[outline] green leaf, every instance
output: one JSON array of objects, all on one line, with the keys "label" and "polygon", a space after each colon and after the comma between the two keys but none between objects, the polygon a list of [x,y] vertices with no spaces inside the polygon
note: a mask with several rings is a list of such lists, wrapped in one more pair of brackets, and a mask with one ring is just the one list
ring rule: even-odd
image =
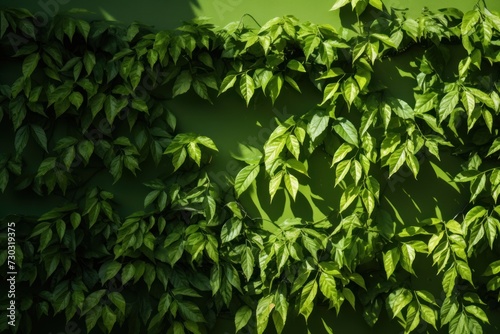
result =
[{"label": "green leaf", "polygon": [[187,146],[187,152],[190,157],[195,161],[198,166],[200,166],[201,156],[201,151],[197,144],[194,142],[190,142]]},{"label": "green leaf", "polygon": [[494,153],[500,150],[500,138],[496,138],[493,142],[488,151],[487,156],[489,156]]},{"label": "green leaf", "polygon": [[270,201],[272,202],[273,199],[281,183],[283,176],[284,172],[282,171],[280,171],[272,177],[269,183],[269,187]]},{"label": "green leaf", "polygon": [[476,334],[483,334],[483,329],[480,323],[473,318],[469,316],[468,321],[468,327],[469,333]]},{"label": "green leaf", "polygon": [[273,77],[273,72],[269,70],[261,68],[255,70],[253,80],[254,78],[255,86],[258,87],[262,87],[262,89],[265,93],[268,84]]},{"label": "green leaf", "polygon": [[172,298],[173,299],[169,292],[165,292],[161,297],[158,303],[158,311],[162,316],[166,314],[172,302]]},{"label": "green leaf", "polygon": [[87,164],[89,162],[90,158],[94,151],[94,144],[92,141],[88,140],[83,140],[78,144],[77,149],[78,152]]},{"label": "green leaf", "polygon": [[102,93],[98,93],[90,99],[89,104],[90,102],[90,107],[93,118],[95,118],[95,117],[100,110],[102,110],[103,107],[106,100],[106,95]]},{"label": "green leaf", "polygon": [[236,193],[238,197],[249,187],[256,178],[259,173],[260,169],[259,163],[254,165],[250,165],[245,167],[240,171],[236,177],[234,186]]},{"label": "green leaf", "polygon": [[500,259],[489,264],[484,273],[483,272],[483,276],[490,276],[498,274],[500,271]]},{"label": "green leaf", "polygon": [[359,146],[358,135],[357,131],[354,125],[347,119],[342,117],[338,117],[333,126],[334,131],[346,142],[353,145],[357,147]]},{"label": "green leaf", "polygon": [[266,88],[267,92],[268,91],[271,98],[271,99],[273,106],[275,102],[281,91],[282,85],[283,87],[283,78],[282,74],[275,74],[271,79],[268,84]]},{"label": "green leaf", "polygon": [[474,284],[472,280],[472,275],[471,270],[469,266],[466,262],[459,260],[457,260],[456,263],[458,272],[461,277],[471,283],[471,285],[475,285]]},{"label": "green leaf", "polygon": [[389,177],[396,173],[404,163],[406,160],[406,151],[403,146],[401,146],[392,153],[387,162],[389,166]]},{"label": "green leaf", "polygon": [[320,44],[322,40],[318,37],[314,35],[308,35],[303,41],[304,46],[303,47],[303,51],[306,57],[306,61],[308,59],[314,51]]},{"label": "green leaf", "polygon": [[450,115],[453,111],[457,105],[459,101],[459,92],[456,90],[454,90],[449,92],[444,96],[440,102],[438,111],[439,119],[440,123]]},{"label": "green leaf", "polygon": [[398,48],[398,45],[394,43],[393,39],[390,37],[386,35],[377,33],[372,33],[374,34],[369,35],[379,40],[386,45],[396,49]]},{"label": "green leaf", "polygon": [[241,307],[240,307],[236,313],[235,316],[235,328],[236,326],[235,332],[237,332],[246,326],[252,315],[252,310],[249,306],[245,305]]},{"label": "green leaf", "polygon": [[61,219],[60,219],[56,221],[56,230],[58,234],[59,238],[59,239],[61,242],[65,234],[66,228],[66,223]]},{"label": "green leaf", "polygon": [[82,104],[84,100],[84,99],[81,93],[77,92],[72,92],[69,97],[69,100],[73,106],[75,106],[76,109],[79,109]]},{"label": "green leaf", "polygon": [[381,0],[369,0],[369,4],[375,8],[381,11],[383,10],[383,4]]},{"label": "green leaf", "polygon": [[286,162],[286,166],[307,176],[307,169],[305,165],[301,162],[295,159],[288,159]]},{"label": "green leaf", "polygon": [[175,151],[173,155],[172,162],[174,167],[174,171],[175,171],[181,167],[185,160],[187,155],[185,148],[181,148],[180,150]]},{"label": "green leaf", "polygon": [[487,219],[485,228],[487,237],[489,242],[490,248],[493,249],[494,242],[496,238],[497,232],[497,230],[500,226],[500,222],[495,218],[490,216]]},{"label": "green leaf", "polygon": [[436,302],[435,297],[429,292],[425,290],[416,290],[416,292],[419,298],[433,305],[438,306]]},{"label": "green leaf", "polygon": [[443,326],[450,322],[453,319],[459,308],[459,305],[455,297],[446,297],[442,305],[440,310],[440,314],[441,326]]},{"label": "green leaf", "polygon": [[[332,328],[326,323],[324,319],[321,319],[323,324],[323,326],[325,330],[327,333],[328,334],[334,334]],[[380,0],[375,0],[378,1]]]},{"label": "green leaf", "polygon": [[37,224],[33,230],[30,236],[30,238],[41,234],[51,227],[51,223],[49,222],[43,222],[38,224]]},{"label": "green leaf", "polygon": [[333,67],[335,68],[329,68],[327,72],[323,74],[318,78],[315,80],[320,80],[324,79],[333,78],[345,74],[344,70],[338,67]]},{"label": "green leaf", "polygon": [[323,113],[318,113],[313,116],[311,120],[307,126],[307,132],[311,138],[313,142],[320,136],[321,136],[328,126],[329,120],[330,119],[328,115],[324,115]]},{"label": "green leaf", "polygon": [[189,70],[183,70],[177,77],[174,83],[173,89],[173,93],[172,97],[176,97],[177,96],[185,93],[190,89],[192,81],[192,76]]},{"label": "green leaf", "polygon": [[336,168],[336,173],[335,182],[334,186],[337,186],[345,177],[348,173],[351,166],[351,160],[344,160],[344,161],[339,162]]},{"label": "green leaf", "polygon": [[287,300],[286,289],[280,287],[280,290],[276,292],[275,309],[273,313],[273,318],[277,334],[282,334],[286,321],[288,313],[289,303]]},{"label": "green leaf", "polygon": [[301,292],[300,299],[299,313],[304,315],[307,320],[312,310],[314,304],[314,300],[316,296],[318,288],[318,284],[316,280],[311,280],[303,287]]},{"label": "green leaf", "polygon": [[284,178],[285,186],[288,191],[292,197],[294,201],[295,201],[299,186],[299,183],[297,178],[293,175],[289,173],[284,173]]},{"label": "green leaf", "polygon": [[486,8],[482,8],[483,12],[485,15],[487,19],[491,24],[497,31],[500,31],[500,17],[497,12],[491,12]]},{"label": "green leaf", "polygon": [[337,82],[333,83],[329,83],[325,88],[323,92],[323,100],[321,103],[321,105],[330,100],[334,97],[340,86],[341,85]]},{"label": "green leaf", "polygon": [[388,280],[394,271],[395,270],[400,258],[400,254],[398,249],[397,247],[390,250],[385,253],[383,253],[383,259],[384,267],[387,277]]},{"label": "green leaf", "polygon": [[340,199],[340,212],[342,212],[346,210],[351,204],[359,195],[359,187],[352,184],[351,183],[345,190],[342,194],[341,198]]},{"label": "green leaf", "polygon": [[273,301],[274,301],[273,295],[270,295],[260,298],[256,309],[257,329],[257,334],[263,334],[268,324],[269,316],[271,312],[274,307]]},{"label": "green leaf", "polygon": [[219,151],[218,150],[213,140],[208,137],[204,136],[197,136],[195,140],[195,142],[200,144],[206,147],[215,151]]},{"label": "green leaf", "polygon": [[299,159],[300,151],[300,143],[296,136],[292,134],[291,134],[287,137],[286,146],[287,148],[293,155],[297,160]]},{"label": "green leaf", "polygon": [[414,111],[408,103],[403,100],[395,98],[391,98],[387,100],[389,105],[396,114],[399,117],[403,119],[414,119],[414,115],[415,113]]},{"label": "green leaf", "polygon": [[240,234],[242,227],[242,221],[239,219],[234,217],[230,219],[222,226],[221,233],[221,240],[223,243],[228,242],[236,238]]},{"label": "green leaf", "polygon": [[335,151],[332,162],[332,166],[336,163],[337,163],[343,160],[347,154],[351,152],[353,150],[353,146],[350,144],[346,143],[342,143],[336,151]]},{"label": "green leaf", "polygon": [[364,188],[361,194],[361,198],[363,203],[364,204],[369,216],[370,216],[375,208],[375,198],[373,194],[369,190],[365,189]]},{"label": "green leaf", "polygon": [[486,286],[488,291],[495,291],[499,289],[500,287],[500,276],[496,276],[494,277],[488,281],[487,286]]},{"label": "green leaf", "polygon": [[485,188],[486,182],[487,179],[486,174],[482,174],[481,176],[476,178],[470,185],[471,197],[470,201],[473,202]]},{"label": "green leaf", "polygon": [[431,325],[437,330],[436,324],[436,320],[437,316],[436,311],[424,304],[420,304],[420,313],[422,320],[423,320]]},{"label": "green leaf", "polygon": [[123,316],[124,314],[125,316],[126,303],[124,297],[118,292],[110,292],[107,296],[110,301],[116,306]]},{"label": "green leaf", "polygon": [[452,266],[444,273],[442,283],[444,292],[445,292],[447,297],[450,297],[452,293],[455,286],[457,274],[457,271],[454,266]]},{"label": "green leaf", "polygon": [[70,146],[63,152],[62,157],[63,162],[67,169],[69,170],[74,160],[75,156],[75,150],[74,146]]},{"label": "green leaf", "polygon": [[36,177],[40,177],[45,175],[49,171],[54,169],[56,164],[56,158],[54,157],[50,157],[43,160],[38,169]]},{"label": "green leaf", "polygon": [[389,307],[392,312],[392,318],[396,317],[402,310],[406,306],[413,300],[413,295],[410,290],[403,288],[399,288],[391,293],[387,298],[387,302]]},{"label": "green leaf", "polygon": [[355,273],[351,273],[348,278],[349,278],[349,280],[355,283],[361,287],[366,290],[366,287],[365,282],[363,278],[360,274],[353,272]]},{"label": "green leaf", "polygon": [[412,269],[413,262],[415,258],[415,250],[411,245],[407,243],[403,243],[401,246],[401,260],[400,262],[402,267],[407,271],[414,274],[413,267]]},{"label": "green leaf", "polygon": [[336,283],[334,277],[324,272],[320,274],[319,285],[320,290],[324,296],[334,303],[338,302],[338,292],[336,287]]},{"label": "green leaf", "polygon": [[230,88],[234,86],[235,83],[237,78],[237,74],[228,74],[223,80],[220,86],[218,95],[222,94]]},{"label": "green leaf", "polygon": [[161,192],[160,190],[153,190],[145,197],[144,202],[144,206],[145,208],[154,202],[158,197]]},{"label": "green leaf", "polygon": [[254,82],[252,78],[252,77],[247,74],[245,74],[241,76],[240,81],[240,91],[242,95],[246,102],[247,107],[254,93]]},{"label": "green leaf", "polygon": [[112,95],[108,95],[104,103],[105,112],[107,120],[108,120],[109,124],[113,124],[113,122],[115,118],[122,109],[125,108],[128,102],[125,98],[117,99],[113,96]]},{"label": "green leaf", "polygon": [[469,182],[474,180],[478,178],[476,177],[480,175],[483,173],[477,170],[468,170],[466,171],[461,172],[454,177],[453,181],[456,182]]},{"label": "green leaf", "polygon": [[38,144],[38,145],[44,149],[44,151],[48,153],[47,146],[47,138],[45,132],[39,125],[35,124],[31,124],[31,129],[34,136],[35,140]]},{"label": "green leaf", "polygon": [[295,71],[302,72],[306,72],[305,68],[304,67],[300,62],[295,59],[291,59],[287,64],[287,68],[288,68]]},{"label": "green leaf", "polygon": [[464,334],[469,333],[468,330],[468,318],[466,314],[462,312],[458,315],[450,322],[449,329],[449,333],[452,334]]},{"label": "green leaf", "polygon": [[246,247],[244,251],[242,252],[241,257],[241,266],[244,274],[247,279],[247,281],[250,281],[254,268],[255,264],[254,256],[253,255],[252,250],[250,247]]},{"label": "green leaf", "polygon": [[342,91],[345,100],[348,104],[350,106],[358,95],[360,90],[358,85],[355,79],[351,77],[350,77],[342,83]]},{"label": "green leaf", "polygon": [[97,291],[93,292],[86,297],[82,308],[82,315],[86,314],[88,312],[96,307],[101,300],[104,295],[105,295],[106,291],[105,289],[102,289]]},{"label": "green leaf", "polygon": [[94,53],[90,51],[86,51],[88,52],[85,52],[83,59],[84,66],[87,73],[89,75],[91,74],[96,64],[96,59]]},{"label": "green leaf", "polygon": [[15,150],[18,155],[22,154],[28,142],[29,138],[29,129],[28,125],[24,125],[17,130],[16,133],[14,140],[14,144]]},{"label": "green leaf", "polygon": [[419,171],[420,165],[418,159],[412,154],[407,153],[406,155],[406,159],[405,160],[408,167],[409,167],[413,174],[416,180]]},{"label": "green leaf", "polygon": [[351,0],[336,0],[333,6],[330,10],[331,11],[337,10],[343,7],[351,2]]},{"label": "green leaf", "polygon": [[465,311],[474,316],[478,319],[485,323],[488,323],[489,325],[489,320],[485,312],[479,307],[475,305],[467,305],[469,306],[465,306]]},{"label": "green leaf", "polygon": [[108,333],[110,333],[113,327],[116,322],[116,314],[106,305],[103,310],[102,315],[103,323]]},{"label": "green leaf", "polygon": [[289,76],[286,75],[285,77],[285,81],[293,88],[300,93],[301,93],[300,87],[299,86],[296,81]]},{"label": "green leaf", "polygon": [[0,171],[0,191],[3,193],[5,190],[7,186],[9,179],[9,174],[7,168],[5,168]]},{"label": "green leaf", "polygon": [[39,53],[34,53],[27,56],[23,62],[22,69],[23,76],[26,78],[29,78],[33,72],[36,68],[40,59],[40,57]]},{"label": "green leaf", "polygon": [[471,34],[475,29],[478,22],[480,18],[480,12],[476,10],[471,10],[464,14],[461,25],[461,33],[463,36],[467,36]]},{"label": "green leaf", "polygon": [[342,291],[342,293],[346,300],[349,302],[353,309],[355,309],[355,300],[356,300],[353,292],[348,288],[344,288]]},{"label": "green leaf", "polygon": [[87,329],[87,332],[91,332],[91,331],[95,326],[97,322],[101,317],[102,311],[102,306],[97,306],[97,307],[89,311],[87,315],[86,316],[85,321]]},{"label": "green leaf", "polygon": [[185,334],[184,327],[184,326],[181,322],[177,321],[174,321],[173,326],[173,334]]},{"label": "green leaf", "polygon": [[101,266],[99,270],[99,277],[101,281],[101,285],[108,281],[112,278],[115,277],[120,270],[122,266],[120,262],[114,261],[109,261],[101,265]]}]

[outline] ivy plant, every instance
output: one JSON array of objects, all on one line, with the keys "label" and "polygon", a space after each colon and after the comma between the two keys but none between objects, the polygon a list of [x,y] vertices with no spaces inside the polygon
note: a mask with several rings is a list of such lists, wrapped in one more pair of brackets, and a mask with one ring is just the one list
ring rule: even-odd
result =
[{"label": "ivy plant", "polygon": [[[281,334],[291,316],[302,315],[307,321],[315,308],[325,306],[338,314],[345,307],[355,308],[372,327],[384,311],[409,334],[425,323],[430,333],[444,327],[450,334],[479,333],[491,330],[488,322],[500,300],[500,260],[494,259],[482,273],[474,264],[477,257],[498,258],[500,224],[499,108],[500,14],[489,10],[483,1],[464,13],[454,8],[425,12],[417,19],[387,7],[379,0],[335,0],[332,10],[352,10],[358,21],[343,35],[331,25],[302,22],[291,16],[276,18],[255,29],[238,21],[220,29],[198,18],[172,31],[155,31],[136,22],[126,26],[114,22],[86,21],[82,10],[71,10],[40,27],[31,13],[23,9],[0,9],[0,53],[19,65],[19,76],[0,85],[0,124],[14,139],[2,145],[0,164],[0,192],[20,192],[61,198],[61,204],[38,217],[18,212],[1,220],[17,222],[18,306],[16,332],[36,332],[36,325],[53,317],[84,322],[86,332],[99,332],[207,333],[221,316],[231,315],[237,333],[246,330],[261,334],[271,325]],[[247,106],[259,94],[276,103],[285,85],[300,93],[302,85],[313,84],[321,93],[315,107],[278,123],[261,147],[245,146],[241,168],[225,192],[205,170],[218,150],[217,143],[203,134],[179,131],[169,101],[190,91],[206,103],[216,103],[218,96],[234,90]],[[467,205],[452,218],[434,214],[412,225],[399,226],[394,218],[381,204],[386,183],[404,167],[417,179],[425,154],[439,162],[441,152],[450,152],[464,159],[461,171],[451,176],[454,183],[465,186],[471,193]],[[260,217],[251,216],[240,197],[263,178],[271,202],[281,191],[293,202],[315,175],[309,172],[309,159],[319,151],[327,155],[334,177],[328,185],[340,194],[331,212],[316,222],[293,216],[269,228]],[[119,184],[125,177],[137,177],[149,163],[162,170],[161,176],[144,181],[144,209],[121,217],[117,193],[93,183],[102,171]],[[376,80],[382,64],[410,53],[409,72],[398,72],[413,83],[413,102],[395,93]],[[414,287],[411,278],[421,275],[437,275],[442,282],[439,292]],[[417,257],[429,262],[433,273],[419,273],[414,264]],[[0,263],[6,263],[7,249],[2,247]],[[3,244],[7,243],[6,223],[2,225]],[[378,15],[365,18],[367,10]],[[326,332],[334,332],[324,320]]]}]

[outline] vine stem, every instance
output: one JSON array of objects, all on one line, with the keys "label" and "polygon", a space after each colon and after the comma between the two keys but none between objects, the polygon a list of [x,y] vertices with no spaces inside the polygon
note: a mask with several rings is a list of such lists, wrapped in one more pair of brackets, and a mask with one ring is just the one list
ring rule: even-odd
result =
[{"label": "vine stem", "polygon": [[243,19],[247,16],[251,18],[261,29],[262,26],[260,24],[251,14],[245,13],[241,18],[239,22],[239,24],[237,28],[237,29],[241,29],[240,28],[243,22]]}]

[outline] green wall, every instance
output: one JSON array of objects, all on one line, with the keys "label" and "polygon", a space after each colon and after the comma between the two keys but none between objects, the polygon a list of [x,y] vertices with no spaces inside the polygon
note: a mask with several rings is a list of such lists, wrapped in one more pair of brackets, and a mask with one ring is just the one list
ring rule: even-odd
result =
[{"label": "green wall", "polygon": [[[339,18],[337,14],[328,10],[333,6],[334,0],[317,0],[313,1],[293,0],[277,0],[273,1],[265,0],[146,0],[139,1],[125,0],[31,0],[2,0],[0,6],[11,7],[24,7],[29,9],[34,13],[41,12],[51,16],[56,12],[64,11],[73,8],[84,8],[94,13],[95,18],[113,18],[119,21],[126,22],[136,21],[162,29],[174,29],[184,21],[196,17],[209,17],[213,23],[219,26],[223,26],[232,21],[238,21],[246,14],[250,14],[261,24],[274,17],[288,15],[293,15],[302,21],[309,21],[317,23],[329,23],[335,25]],[[383,2],[388,6],[401,9],[408,8],[408,13],[412,16],[417,16],[424,7],[434,10],[449,7],[455,7],[464,11],[470,9],[476,4],[477,0],[413,0],[409,1],[397,0],[388,0]],[[500,2],[490,0],[486,2],[490,9],[500,10]],[[253,21],[247,17],[243,20],[249,24]]]}]

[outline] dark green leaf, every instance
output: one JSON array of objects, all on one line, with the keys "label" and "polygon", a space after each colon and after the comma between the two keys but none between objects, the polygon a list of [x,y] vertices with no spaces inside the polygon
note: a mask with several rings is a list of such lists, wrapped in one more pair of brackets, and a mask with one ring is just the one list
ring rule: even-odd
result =
[{"label": "dark green leaf", "polygon": [[187,70],[183,70],[177,77],[174,83],[173,92],[173,93],[172,97],[174,97],[185,93],[190,89],[192,81],[192,77],[190,72]]},{"label": "dark green leaf", "polygon": [[235,332],[237,332],[246,326],[252,315],[252,309],[246,305],[245,305],[238,309],[236,313],[235,318],[235,328],[236,326]]},{"label": "dark green leaf", "polygon": [[22,70],[23,74],[23,76],[26,78],[30,77],[33,72],[36,68],[38,64],[40,57],[39,53],[34,53],[27,56],[23,62]]},{"label": "dark green leaf", "polygon": [[103,284],[108,281],[112,278],[115,277],[120,270],[122,266],[120,262],[114,261],[109,261],[100,266],[99,275],[102,285]]}]

